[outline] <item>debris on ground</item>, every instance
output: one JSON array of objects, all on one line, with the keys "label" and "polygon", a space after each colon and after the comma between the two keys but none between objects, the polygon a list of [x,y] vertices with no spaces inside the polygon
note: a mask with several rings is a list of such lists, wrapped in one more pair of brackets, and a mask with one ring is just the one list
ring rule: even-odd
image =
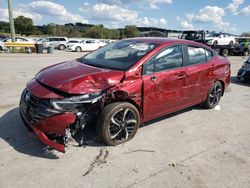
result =
[{"label": "debris on ground", "polygon": [[134,150],[126,152],[124,152],[124,154],[128,154],[138,152],[156,152],[154,150],[150,150],[138,149],[139,150]]},{"label": "debris on ground", "polygon": [[96,166],[100,166],[102,164],[107,164],[107,165],[111,163],[109,162],[107,162],[107,158],[109,154],[109,151],[107,149],[103,148],[101,149],[100,149],[99,153],[91,163],[88,170],[82,175],[85,176],[89,174],[89,173],[93,171],[93,170]]}]

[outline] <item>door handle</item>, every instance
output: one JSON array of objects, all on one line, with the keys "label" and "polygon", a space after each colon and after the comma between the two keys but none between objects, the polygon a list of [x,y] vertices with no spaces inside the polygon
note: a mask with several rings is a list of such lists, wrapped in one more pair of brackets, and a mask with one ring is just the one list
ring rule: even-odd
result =
[{"label": "door handle", "polygon": [[157,79],[158,78],[154,75],[152,76],[151,76],[150,80],[151,78],[151,81],[155,82]]},{"label": "door handle", "polygon": [[151,81],[155,83],[158,87],[161,92],[161,87],[158,81],[157,82],[157,77],[154,75],[150,77]]},{"label": "door handle", "polygon": [[186,77],[186,75],[184,74],[180,74],[176,77],[179,79],[182,79]]},{"label": "door handle", "polygon": [[214,63],[213,65],[212,63],[211,67],[215,67]]}]

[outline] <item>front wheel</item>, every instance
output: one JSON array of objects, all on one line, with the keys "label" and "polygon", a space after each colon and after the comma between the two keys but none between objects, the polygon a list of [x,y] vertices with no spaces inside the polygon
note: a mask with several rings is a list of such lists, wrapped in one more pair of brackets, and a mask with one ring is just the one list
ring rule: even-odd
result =
[{"label": "front wheel", "polygon": [[115,102],[117,103],[112,103],[104,107],[99,116],[97,122],[97,133],[103,140],[107,145],[114,146],[120,144],[121,144],[130,140],[134,137],[139,127],[140,123],[140,118],[139,113],[136,107],[133,105],[127,102]]},{"label": "front wheel", "polygon": [[59,45],[58,48],[60,50],[65,50],[66,48],[66,46],[64,45]]},{"label": "front wheel", "polygon": [[206,100],[203,102],[203,106],[208,109],[212,109],[213,108],[217,105],[218,105],[219,102],[223,92],[223,88],[221,83],[218,81],[216,82],[214,82],[208,92]]},{"label": "front wheel", "polygon": [[75,49],[76,52],[81,52],[82,51],[81,47],[77,46]]}]

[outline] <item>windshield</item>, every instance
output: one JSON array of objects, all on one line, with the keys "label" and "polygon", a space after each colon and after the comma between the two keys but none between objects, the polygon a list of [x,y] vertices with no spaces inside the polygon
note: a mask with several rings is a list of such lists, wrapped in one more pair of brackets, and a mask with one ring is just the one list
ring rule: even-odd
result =
[{"label": "windshield", "polygon": [[137,62],[144,56],[151,51],[157,46],[156,44],[133,40],[125,40],[110,44],[91,53],[81,59],[81,62],[92,66],[108,69],[119,70],[126,70],[132,66]]}]

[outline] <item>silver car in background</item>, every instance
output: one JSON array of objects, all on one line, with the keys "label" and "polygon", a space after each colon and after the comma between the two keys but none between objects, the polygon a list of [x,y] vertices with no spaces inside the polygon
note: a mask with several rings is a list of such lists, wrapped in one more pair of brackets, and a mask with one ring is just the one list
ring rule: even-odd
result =
[{"label": "silver car in background", "polygon": [[48,48],[49,47],[54,46],[54,48],[61,50],[65,50],[67,48],[68,44],[68,39],[65,37],[48,37],[44,38],[37,40],[37,43],[42,43],[44,48]]}]

